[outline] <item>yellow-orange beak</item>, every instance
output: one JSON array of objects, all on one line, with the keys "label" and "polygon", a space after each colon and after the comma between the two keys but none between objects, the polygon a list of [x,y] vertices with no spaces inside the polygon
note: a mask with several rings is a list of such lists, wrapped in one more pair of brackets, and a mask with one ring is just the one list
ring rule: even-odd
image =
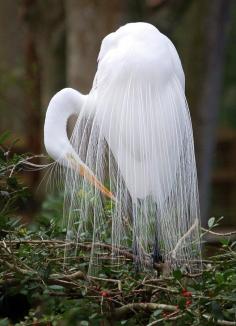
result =
[{"label": "yellow-orange beak", "polygon": [[93,185],[107,197],[114,201],[116,201],[116,199],[112,193],[112,192],[107,189],[91,172],[85,165],[80,164],[76,161],[72,155],[67,155],[67,157],[71,164],[73,169],[77,172]]}]

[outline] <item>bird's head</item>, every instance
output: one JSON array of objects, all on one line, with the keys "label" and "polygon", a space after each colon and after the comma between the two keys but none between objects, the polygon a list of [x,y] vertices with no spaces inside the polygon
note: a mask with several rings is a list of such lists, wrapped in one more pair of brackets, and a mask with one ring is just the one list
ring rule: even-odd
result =
[{"label": "bird's head", "polygon": [[132,48],[136,45],[141,46],[148,43],[151,45],[156,45],[151,41],[154,41],[158,34],[160,33],[157,28],[152,25],[148,23],[139,22],[137,23],[129,23],[121,27],[114,32],[107,35],[103,40],[101,46],[100,52],[98,57],[98,61],[102,61],[105,57],[110,55],[112,51],[117,51],[121,52],[123,50],[127,50]]},{"label": "bird's head", "polygon": [[149,83],[159,88],[164,84],[168,83],[168,80],[173,77],[173,72],[177,72],[177,77],[184,86],[184,75],[180,61],[176,50],[171,41],[154,26],[148,23],[140,22],[129,23],[121,27],[114,32],[109,34],[103,39],[98,57],[98,68],[96,78],[96,83],[107,84],[113,82],[118,85],[119,82],[123,82],[129,80],[130,76],[135,80]]}]

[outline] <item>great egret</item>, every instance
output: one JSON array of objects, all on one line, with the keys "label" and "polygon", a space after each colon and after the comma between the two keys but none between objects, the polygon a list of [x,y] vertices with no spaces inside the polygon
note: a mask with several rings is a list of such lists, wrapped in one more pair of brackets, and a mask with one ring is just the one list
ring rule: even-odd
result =
[{"label": "great egret", "polygon": [[[199,214],[198,190],[191,121],[185,95],[185,77],[178,54],[172,42],[149,23],[127,23],[103,39],[98,59],[98,65],[92,88],[88,95],[83,95],[78,91],[68,88],[61,90],[51,99],[46,115],[44,133],[45,146],[49,155],[65,168],[65,216],[68,226],[68,235],[74,235],[79,242],[92,225],[93,230],[91,235],[93,246],[91,252],[91,267],[95,258],[95,244],[103,239],[104,231],[110,226],[111,232],[110,236],[114,255],[121,246],[128,246],[128,239],[131,235],[133,242],[133,252],[136,258],[136,263],[142,267],[149,263],[154,251],[155,260],[159,255],[173,268],[179,265],[188,267],[190,271],[195,271],[199,265],[193,262],[200,261]],[[67,123],[71,115],[78,115],[71,139],[67,135]],[[104,212],[104,197],[114,203],[109,218]]]}]

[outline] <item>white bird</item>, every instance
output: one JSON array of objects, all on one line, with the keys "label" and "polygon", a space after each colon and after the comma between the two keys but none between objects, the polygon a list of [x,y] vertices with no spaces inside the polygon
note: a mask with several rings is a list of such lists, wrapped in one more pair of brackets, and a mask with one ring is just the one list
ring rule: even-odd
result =
[{"label": "white bird", "polygon": [[[137,264],[142,267],[148,265],[152,256],[157,260],[160,256],[173,268],[177,266],[188,266],[188,270],[195,271],[200,267],[193,261],[200,261],[199,219],[199,201],[191,120],[185,96],[185,77],[179,57],[173,43],[155,27],[147,23],[131,23],[123,26],[103,39],[98,59],[98,65],[92,88],[88,95],[83,95],[75,90],[67,88],[57,93],[50,101],[46,115],[44,131],[44,140],[46,149],[49,155],[65,168],[65,218],[68,224],[68,234],[74,234],[77,241],[90,236],[93,244],[90,267],[94,264],[96,243],[104,240],[104,234],[111,238],[114,255],[121,246],[128,246],[130,236],[133,241],[133,251]],[[71,115],[78,116],[71,139],[67,135],[67,123]],[[104,208],[105,197],[113,203],[109,219]]]}]

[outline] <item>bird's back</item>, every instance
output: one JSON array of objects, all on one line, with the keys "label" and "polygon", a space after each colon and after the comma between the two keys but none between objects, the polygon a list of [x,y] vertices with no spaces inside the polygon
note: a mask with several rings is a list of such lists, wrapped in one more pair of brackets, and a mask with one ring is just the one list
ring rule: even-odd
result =
[{"label": "bird's back", "polygon": [[[166,193],[170,192],[172,183],[163,181],[170,179],[174,182],[180,158],[178,144],[183,136],[188,117],[184,95],[184,75],[178,55],[171,41],[153,26],[146,23],[132,23],[122,27],[105,38],[102,44],[99,56],[98,70],[95,78],[96,84],[95,90],[97,94],[96,118],[100,127],[117,162],[130,193],[133,199],[144,198],[150,195],[158,202],[162,201]],[[179,133],[177,129],[182,129],[183,133]]]}]

